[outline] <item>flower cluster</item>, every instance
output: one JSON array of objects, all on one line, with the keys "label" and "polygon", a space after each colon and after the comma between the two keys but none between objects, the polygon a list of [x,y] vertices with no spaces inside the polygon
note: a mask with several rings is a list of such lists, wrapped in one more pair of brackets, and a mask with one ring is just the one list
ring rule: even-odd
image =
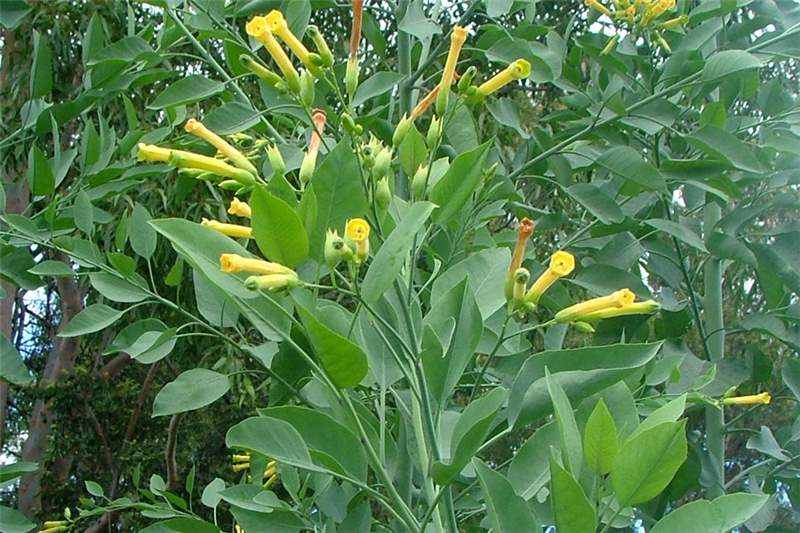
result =
[{"label": "flower cluster", "polygon": [[[529,288],[530,272],[522,266],[527,244],[534,231],[534,222],[526,217],[519,222],[518,236],[511,262],[506,275],[505,295],[509,305],[509,312],[523,314],[534,311],[545,291],[561,278],[570,274],[575,268],[575,257],[568,252],[559,250],[552,254],[547,269],[537,278]],[[635,294],[628,289],[621,289],[609,295],[588,300],[563,309],[554,316],[553,323],[570,323],[582,330],[589,332],[593,331],[592,323],[607,318],[637,314],[652,314],[661,308],[653,299],[635,303]]]},{"label": "flower cluster", "polygon": [[[584,0],[585,5],[608,17],[617,28],[636,34],[641,33],[647,35],[650,39],[667,52],[671,52],[670,47],[662,35],[662,31],[683,27],[688,21],[688,15],[671,16],[670,12],[676,8],[676,0],[612,0],[610,8],[605,5],[602,0]],[[602,52],[602,56],[610,53],[616,45],[619,39],[619,35],[615,35],[610,40]]]},{"label": "flower cluster", "polygon": [[[269,460],[262,475],[263,488],[268,489],[275,485],[279,478],[279,474],[277,470],[277,462],[273,460]],[[236,473],[250,470],[252,455],[248,452],[241,454],[234,454],[232,457],[232,470]]]},{"label": "flower cluster", "polygon": [[347,221],[345,227],[344,238],[340,237],[336,229],[328,229],[325,240],[324,255],[327,265],[333,270],[340,262],[345,261],[356,267],[362,264],[369,255],[369,243],[370,227],[367,221],[361,218],[355,218]]}]

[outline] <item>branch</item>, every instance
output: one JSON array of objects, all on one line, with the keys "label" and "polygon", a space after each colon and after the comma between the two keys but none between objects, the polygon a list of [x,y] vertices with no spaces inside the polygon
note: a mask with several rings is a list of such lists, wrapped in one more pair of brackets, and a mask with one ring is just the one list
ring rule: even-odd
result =
[{"label": "branch", "polygon": [[178,467],[176,457],[178,428],[181,416],[181,414],[174,414],[171,419],[169,425],[167,445],[165,452],[165,456],[167,475],[167,486],[168,490],[175,492],[179,491],[181,487],[181,482],[179,478]]}]

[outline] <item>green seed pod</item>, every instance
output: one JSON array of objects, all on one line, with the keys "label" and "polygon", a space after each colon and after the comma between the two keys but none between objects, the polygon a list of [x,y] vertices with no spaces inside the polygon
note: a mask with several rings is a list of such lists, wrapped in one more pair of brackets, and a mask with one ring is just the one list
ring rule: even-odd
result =
[{"label": "green seed pod", "polygon": [[314,102],[315,93],[314,86],[314,78],[309,70],[304,70],[300,77],[300,100],[306,108],[311,108]]}]

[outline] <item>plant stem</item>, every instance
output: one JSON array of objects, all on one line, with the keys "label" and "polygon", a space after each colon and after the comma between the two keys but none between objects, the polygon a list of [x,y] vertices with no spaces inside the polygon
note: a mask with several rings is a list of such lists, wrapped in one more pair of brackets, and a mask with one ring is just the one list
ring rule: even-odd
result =
[{"label": "plant stem", "polygon": [[474,384],[470,395],[468,403],[472,402],[478,390],[484,375],[491,363],[494,357],[505,340],[505,333],[509,322],[511,318],[511,314],[507,313],[504,319],[497,341],[495,345],[487,357],[485,362],[482,366]]}]

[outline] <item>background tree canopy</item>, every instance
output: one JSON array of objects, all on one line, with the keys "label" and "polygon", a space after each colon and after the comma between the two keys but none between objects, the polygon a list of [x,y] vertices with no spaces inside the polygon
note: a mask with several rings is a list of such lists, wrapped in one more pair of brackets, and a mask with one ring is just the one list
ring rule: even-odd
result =
[{"label": "background tree canopy", "polygon": [[[800,302],[800,107],[800,5],[794,0],[479,1],[367,0],[355,42],[350,37],[360,2],[328,0],[164,0],[125,2],[5,0],[0,3],[0,164],[3,182],[0,199],[0,531],[233,531],[528,531],[554,526],[559,533],[602,531],[796,531],[800,525]],[[309,59],[279,37],[298,74],[296,83],[249,21],[277,9],[312,53]],[[289,269],[280,291],[268,291],[277,281],[220,271],[220,254],[262,256]],[[628,288],[642,311],[559,319],[564,308]],[[231,239],[199,223],[204,219],[252,225],[252,239]],[[194,117],[244,158],[232,156],[184,126]],[[439,87],[459,34],[453,27],[467,27],[451,86]],[[529,281],[560,278],[543,294],[527,295]],[[550,263],[556,251],[568,251],[575,269]],[[151,144],[215,158],[213,163],[174,151],[162,156]],[[348,231],[355,218],[365,219],[367,241]],[[512,81],[496,90],[485,82],[496,75]],[[246,218],[230,204],[234,196],[248,205]]]}]

